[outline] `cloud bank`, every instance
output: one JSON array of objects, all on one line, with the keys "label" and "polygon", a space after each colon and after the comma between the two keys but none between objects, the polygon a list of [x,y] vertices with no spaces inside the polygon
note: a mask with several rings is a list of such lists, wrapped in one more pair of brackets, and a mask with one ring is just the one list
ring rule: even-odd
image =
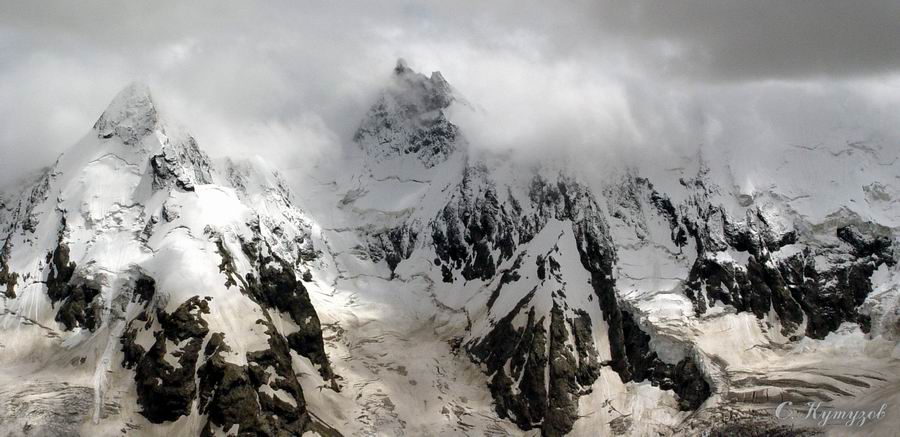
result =
[{"label": "cloud bank", "polygon": [[332,153],[346,143],[399,56],[424,73],[439,70],[476,109],[453,114],[475,146],[541,153],[564,150],[591,154],[595,159],[691,153],[699,147],[756,148],[775,152],[786,145],[866,140],[900,148],[900,3],[891,0],[860,3],[833,0],[811,1],[574,1],[561,4],[533,1],[425,3],[400,1],[296,2],[279,1],[257,4],[233,1],[161,2],[2,2],[0,9],[0,183],[47,164],[84,134],[117,91],[135,78],[149,83],[165,115],[186,126],[212,155],[261,155],[285,168],[302,168],[313,156]]}]

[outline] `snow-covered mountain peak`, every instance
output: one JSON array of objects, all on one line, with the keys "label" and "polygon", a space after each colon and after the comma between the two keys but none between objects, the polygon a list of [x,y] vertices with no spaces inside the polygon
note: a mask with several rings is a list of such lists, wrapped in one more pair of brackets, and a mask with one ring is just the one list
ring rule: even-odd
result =
[{"label": "snow-covered mountain peak", "polygon": [[394,71],[395,74],[398,75],[403,74],[408,71],[412,71],[408,66],[408,65],[407,61],[403,58],[398,58]]},{"label": "snow-covered mountain peak", "polygon": [[[187,130],[176,125],[174,129],[167,125],[164,114],[159,110],[146,84],[133,82],[120,91],[113,99],[87,135],[62,155],[50,173],[74,177],[87,169],[105,165],[109,161],[114,161],[129,168],[134,174],[141,174],[149,170],[151,186],[154,190],[175,185],[180,189],[192,191],[195,185],[212,183],[212,163]],[[125,174],[115,169],[109,177],[120,177]],[[101,185],[109,181],[97,181]]]},{"label": "snow-covered mountain peak", "polygon": [[[452,88],[439,72],[435,72],[429,77],[412,70],[401,58],[378,98],[362,121],[354,137],[354,141],[363,152],[364,165],[362,170],[376,179],[397,178],[408,180],[430,179],[435,173],[432,168],[448,162],[459,162],[464,156],[465,144],[458,127],[449,120],[446,111],[457,99]],[[450,159],[455,156],[460,159]]]},{"label": "snow-covered mountain peak", "polygon": [[133,82],[117,94],[95,124],[94,128],[102,138],[110,138],[117,135],[125,144],[135,145],[145,136],[150,133],[158,126],[159,116],[147,85],[139,82]]},{"label": "snow-covered mountain peak", "polygon": [[166,130],[146,86],[134,83],[118,94],[92,130],[37,180],[0,200],[0,329],[5,331],[0,342],[0,366],[21,368],[26,376],[48,381],[42,390],[49,397],[65,399],[74,419],[64,425],[54,417],[0,414],[0,430],[31,429],[38,435],[70,434],[95,435],[110,435],[127,426],[130,432],[181,435],[218,435],[231,428],[252,435],[300,435],[315,424],[306,409],[304,390],[311,386],[338,389],[323,347],[320,322],[306,290],[317,287],[311,270],[318,255],[312,247],[309,222],[278,175],[258,161],[212,163],[191,135]]},{"label": "snow-covered mountain peak", "polygon": [[427,112],[444,109],[454,102],[454,92],[450,85],[439,71],[432,72],[430,77],[410,69],[402,58],[398,60],[394,72],[391,93],[393,98],[403,105],[403,109],[407,110],[409,115],[415,115]]}]

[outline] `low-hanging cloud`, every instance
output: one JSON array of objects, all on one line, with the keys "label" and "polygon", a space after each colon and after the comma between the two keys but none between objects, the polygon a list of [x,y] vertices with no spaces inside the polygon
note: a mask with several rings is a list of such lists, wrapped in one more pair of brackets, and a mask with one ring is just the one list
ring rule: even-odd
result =
[{"label": "low-hanging cloud", "polygon": [[254,4],[233,1],[163,2],[3,2],[0,6],[0,183],[46,164],[85,133],[115,93],[134,78],[149,83],[166,116],[186,126],[212,155],[260,154],[286,168],[301,168],[315,156],[331,153],[345,145],[399,56],[426,74],[439,69],[475,110],[459,109],[453,114],[474,146],[541,153],[564,150],[610,157],[692,153],[698,146],[776,148],[803,142],[868,140],[897,145],[900,120],[900,55],[900,5],[893,1],[852,4],[838,0],[782,2],[705,1],[669,2],[573,1],[562,6],[538,1],[423,3],[401,1],[328,3],[307,1]]}]

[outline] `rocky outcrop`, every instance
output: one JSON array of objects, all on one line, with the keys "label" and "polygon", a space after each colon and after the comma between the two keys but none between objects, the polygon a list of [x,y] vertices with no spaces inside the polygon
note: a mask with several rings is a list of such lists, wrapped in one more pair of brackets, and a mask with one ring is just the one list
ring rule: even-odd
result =
[{"label": "rocky outcrop", "polygon": [[609,364],[612,369],[617,372],[623,381],[648,381],[662,389],[675,391],[681,408],[687,410],[697,409],[711,394],[710,385],[691,357],[685,357],[680,363],[674,364],[663,362],[650,345],[650,337],[635,320],[634,315],[623,309],[617,298],[612,272],[615,259],[615,251],[607,232],[598,232],[597,229],[605,229],[601,215],[591,219],[586,217],[576,224],[575,231],[581,263],[591,273],[591,283],[607,324],[611,359]]},{"label": "rocky outcrop", "polygon": [[210,162],[208,157],[197,145],[193,137],[188,136],[185,140],[175,143],[169,143],[164,146],[159,154],[155,155],[150,158],[153,179],[152,184],[155,190],[163,189],[174,184],[177,188],[187,191],[193,191],[195,186],[199,184],[208,184],[212,182],[212,177],[210,173]]},{"label": "rocky outcrop", "polygon": [[[549,338],[549,353],[548,370],[549,382],[548,405],[541,428],[542,434],[550,436],[563,435],[571,431],[574,423],[578,416],[578,399],[582,384],[590,381],[588,385],[593,383],[597,376],[595,368],[591,368],[591,363],[589,359],[580,366],[567,344],[570,337],[570,332],[567,328],[564,313],[555,302],[551,314]],[[583,349],[576,344],[577,354],[584,356],[590,353],[590,349]],[[583,375],[580,383],[578,375]]]},{"label": "rocky outcrop", "polygon": [[529,429],[540,425],[547,410],[547,391],[545,387],[545,368],[547,363],[546,334],[543,318],[536,320],[534,307],[527,314],[527,320],[524,326],[517,329],[513,326],[512,321],[534,296],[531,292],[517,304],[515,309],[502,319],[497,322],[493,330],[481,341],[469,347],[469,353],[478,361],[485,364],[487,372],[491,377],[489,388],[494,398],[496,411],[502,417],[508,417],[524,429]]},{"label": "rocky outcrop", "polygon": [[[692,241],[697,253],[685,283],[685,294],[692,300],[696,314],[705,314],[711,305],[729,305],[739,312],[753,313],[758,319],[768,319],[774,312],[783,335],[795,338],[805,335],[814,338],[822,338],[845,322],[858,323],[864,331],[868,331],[868,319],[857,310],[872,290],[870,276],[882,265],[893,266],[895,261],[890,231],[858,218],[837,219],[830,229],[800,221],[791,226],[771,223],[772,216],[751,202],[742,205],[746,213],[743,218],[731,216],[723,206],[713,203],[722,190],[709,182],[708,167],[702,165],[696,178],[680,181],[690,194],[685,201],[676,205],[645,178],[630,176],[608,197],[614,201],[613,214],[627,222],[631,217],[653,214],[663,218],[671,230],[670,240],[680,249]],[[646,229],[640,229],[641,223],[630,223],[642,238],[646,238]],[[641,211],[641,201],[651,206],[652,211]]]},{"label": "rocky outcrop", "polygon": [[220,240],[218,247],[222,262],[219,266],[220,270],[226,277],[226,286],[239,286],[241,291],[266,310],[274,310],[288,315],[299,329],[285,336],[288,346],[295,352],[310,359],[324,379],[332,381],[332,389],[339,389],[329,361],[325,352],[320,321],[306,289],[298,279],[298,275],[293,266],[273,253],[271,249],[261,250],[262,241],[243,242],[243,253],[254,266],[257,274],[251,272],[242,277],[237,273],[232,255]]},{"label": "rocky outcrop", "polygon": [[[744,222],[734,222],[719,208],[705,208],[694,202],[694,211],[684,205],[681,220],[696,243],[698,255],[687,280],[686,294],[693,300],[697,313],[704,314],[709,306],[717,302],[734,307],[738,312],[749,312],[763,320],[772,310],[778,317],[784,335],[806,335],[813,338],[822,338],[845,322],[857,323],[867,332],[869,320],[857,310],[872,290],[870,276],[882,264],[892,266],[895,262],[891,240],[873,223],[862,222],[867,233],[852,224],[837,227],[833,232],[835,243],[827,244],[800,237],[793,231],[775,231],[761,211],[750,209]],[[720,252],[746,253],[746,262],[716,256]],[[788,247],[798,248],[789,255],[779,255],[779,251]],[[700,179],[693,184],[704,187]],[[690,218],[692,212],[702,220]],[[805,331],[797,331],[805,322]],[[717,227],[709,225],[716,222],[723,224]]]},{"label": "rocky outcrop", "polygon": [[7,241],[1,249],[0,247],[0,291],[8,298],[16,298],[16,293],[15,289],[18,281],[18,273],[10,271],[8,264],[8,257],[9,245]]},{"label": "rocky outcrop", "polygon": [[198,372],[200,384],[199,405],[200,412],[210,417],[201,435],[214,435],[213,426],[228,430],[237,425],[242,432],[251,435],[300,435],[309,428],[310,419],[299,383],[293,371],[287,342],[268,321],[258,320],[258,324],[266,325],[270,349],[248,353],[246,357],[248,364],[241,366],[228,362],[227,357],[232,351],[226,343],[224,333],[214,333],[208,342],[204,353],[206,360]]},{"label": "rocky outcrop", "polygon": [[76,264],[69,259],[69,247],[61,238],[52,254],[48,254],[49,266],[46,282],[48,296],[53,304],[60,304],[54,319],[63,325],[67,331],[79,327],[83,327],[92,331],[96,329],[100,321],[99,313],[102,310],[95,298],[101,293],[98,285],[84,279],[75,276]]},{"label": "rocky outcrop", "polygon": [[599,375],[601,365],[597,358],[597,350],[592,335],[593,323],[587,313],[580,309],[574,310],[575,316],[569,320],[570,328],[574,341],[578,365],[575,376],[578,383],[582,386],[588,386],[594,382]]},{"label": "rocky outcrop", "polygon": [[[487,168],[477,165],[466,168],[463,179],[448,203],[431,224],[431,240],[438,259],[447,266],[449,271],[458,271],[464,280],[480,279],[485,280],[493,277],[499,264],[512,257],[516,245],[527,243],[534,236],[537,225],[531,222],[536,217],[525,217],[515,201],[508,204],[499,202],[496,185],[489,179]],[[499,256],[495,260],[493,252],[498,250]]]},{"label": "rocky outcrop", "polygon": [[[169,422],[190,414],[195,406],[208,418],[201,435],[215,435],[217,429],[230,429],[237,424],[242,434],[275,436],[303,434],[313,425],[306,408],[306,402],[292,363],[291,352],[296,350],[298,344],[307,344],[310,338],[283,336],[269,320],[260,319],[255,323],[263,326],[268,340],[268,348],[249,352],[243,357],[237,357],[221,332],[210,333],[207,321],[210,298],[193,297],[180,305],[171,314],[161,310],[151,311],[156,293],[154,279],[142,274],[135,282],[131,300],[144,304],[145,310],[128,324],[121,338],[124,368],[133,369],[141,413],[152,423]],[[257,298],[266,297],[267,290],[276,293],[286,290],[280,286],[264,284],[253,278],[251,288]],[[280,303],[272,302],[272,308],[289,313],[298,311],[298,303],[290,296]],[[158,328],[152,333],[154,340],[148,351],[136,341],[141,332],[152,328],[155,324]],[[268,272],[263,274],[264,281],[274,281],[278,284],[291,283],[291,279],[279,278]],[[247,362],[243,366],[234,362]]]},{"label": "rocky outcrop", "polygon": [[401,59],[394,70],[391,86],[387,88],[371,108],[364,121],[355,134],[354,141],[367,151],[378,161],[404,156],[413,156],[429,168],[444,162],[455,149],[459,131],[458,127],[448,121],[444,111],[455,99],[449,85],[440,73],[436,72],[427,77],[408,68]]},{"label": "rocky outcrop", "polygon": [[282,262],[278,267],[272,267],[261,262],[259,269],[259,280],[249,273],[246,277],[246,287],[245,292],[252,297],[265,308],[271,308],[289,315],[292,321],[298,326],[298,330],[286,335],[287,342],[292,350],[308,358],[319,367],[320,374],[327,380],[333,380],[334,375],[324,350],[321,327],[317,314],[309,299],[309,294],[301,282],[297,280],[297,275],[291,266]]},{"label": "rocky outcrop", "polygon": [[307,291],[301,282],[297,280],[297,274],[291,266],[282,260],[278,260],[275,266],[270,266],[271,260],[258,257],[259,263],[258,271],[260,276],[258,280],[249,273],[246,277],[246,292],[265,308],[271,308],[287,313],[300,329],[287,335],[287,341],[291,349],[299,354],[308,358],[317,366],[322,377],[334,383],[334,374],[324,350],[324,344],[319,318],[311,302]]},{"label": "rocky outcrop", "polygon": [[890,240],[883,236],[864,236],[853,226],[844,226],[836,230],[837,237],[852,247],[851,254],[844,262],[823,268],[816,265],[816,257],[808,250],[788,258],[778,263],[780,273],[798,300],[807,318],[806,335],[815,338],[822,338],[839,327],[843,321],[858,323],[865,333],[870,330],[870,321],[867,315],[860,314],[859,308],[872,290],[871,276],[883,264],[891,267],[896,263]]},{"label": "rocky outcrop", "polygon": [[209,330],[203,315],[210,313],[207,300],[196,296],[181,304],[174,312],[169,313],[159,310],[156,314],[160,329],[154,333],[155,340],[150,349],[144,352],[139,344],[134,343],[135,333],[131,329],[122,337],[123,349],[125,356],[124,367],[134,367],[138,403],[142,408],[141,414],[154,423],[159,423],[176,420],[182,416],[189,415],[194,401],[197,395],[196,370],[200,349]]},{"label": "rocky outcrop", "polygon": [[66,298],[68,294],[69,284],[73,277],[77,265],[69,260],[69,248],[67,244],[60,240],[52,254],[48,254],[50,265],[46,280],[47,289],[48,295],[53,302],[57,302]]},{"label": "rocky outcrop", "polygon": [[377,262],[384,260],[393,274],[401,261],[409,257],[413,252],[418,235],[416,227],[408,224],[403,224],[402,226],[384,231],[368,235],[368,239],[367,244],[372,261]]},{"label": "rocky outcrop", "polygon": [[204,352],[205,362],[198,371],[199,385],[199,412],[208,415],[208,421],[203,430],[203,435],[214,435],[212,425],[228,429],[235,425],[239,425],[245,429],[259,429],[263,426],[260,419],[256,388],[251,381],[247,367],[234,364],[226,361],[226,355],[232,351],[226,343],[224,334],[216,332],[210,338]]},{"label": "rocky outcrop", "polygon": [[630,380],[637,382],[648,381],[664,390],[673,390],[678,397],[679,407],[683,410],[696,410],[712,393],[711,387],[698,366],[691,357],[685,357],[677,363],[667,363],[661,360],[656,352],[650,348],[650,336],[643,332],[631,314],[623,311],[622,324],[622,330],[624,341],[624,349],[626,361],[624,373],[630,374]]},{"label": "rocky outcrop", "polygon": [[[124,358],[123,366],[133,369],[141,414],[154,423],[169,422],[190,414],[195,404],[202,414],[208,415],[208,421],[203,430],[203,435],[214,435],[214,426],[226,430],[237,424],[242,432],[257,435],[300,435],[308,429],[310,422],[303,393],[292,365],[289,342],[269,321],[259,319],[256,323],[264,326],[269,348],[247,353],[243,360],[247,365],[239,365],[229,361],[234,355],[222,332],[210,333],[204,317],[209,314],[208,298],[196,296],[181,304],[172,314],[157,310],[156,317],[159,327],[153,335],[155,340],[148,351],[135,341],[142,321],[146,329],[153,323],[147,311],[131,322],[122,337]],[[140,286],[146,288],[151,285],[145,280]],[[135,299],[142,295],[136,288]]]}]

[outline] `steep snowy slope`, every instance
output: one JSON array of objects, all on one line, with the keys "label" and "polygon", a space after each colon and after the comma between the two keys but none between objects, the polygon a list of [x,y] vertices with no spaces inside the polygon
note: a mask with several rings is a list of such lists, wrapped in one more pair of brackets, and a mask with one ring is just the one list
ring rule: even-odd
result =
[{"label": "steep snowy slope", "polygon": [[0,267],[5,290],[0,305],[0,358],[2,362],[0,424],[4,435],[114,435],[210,435],[227,430],[269,435],[298,434],[310,429],[328,430],[308,414],[301,378],[331,390],[338,389],[323,347],[318,317],[303,283],[312,281],[310,267],[318,256],[312,248],[307,218],[292,204],[291,195],[278,175],[258,162],[211,162],[192,137],[164,126],[146,87],[135,83],[120,93],[86,136],[24,190],[5,193],[0,214]]},{"label": "steep snowy slope", "polygon": [[[438,72],[427,78],[400,62],[391,83],[362,123],[346,166],[357,169],[318,190],[314,196],[319,202],[334,188],[340,199],[336,208],[316,207],[316,217],[329,217],[323,233],[347,278],[375,277],[409,291],[410,281],[418,281],[431,297],[442,335],[464,359],[480,366],[498,416],[547,435],[604,433],[693,433],[727,426],[764,429],[810,425],[777,423],[770,409],[780,401],[852,399],[896,385],[897,231],[896,188],[900,167],[887,150],[856,143],[830,148],[793,148],[783,156],[745,156],[719,150],[688,158],[677,168],[622,168],[588,182],[562,160],[528,165],[512,157],[470,150],[462,131],[449,120],[447,108],[461,101]],[[727,424],[720,420],[723,414],[740,419]],[[366,299],[364,286],[353,295]]]}]

